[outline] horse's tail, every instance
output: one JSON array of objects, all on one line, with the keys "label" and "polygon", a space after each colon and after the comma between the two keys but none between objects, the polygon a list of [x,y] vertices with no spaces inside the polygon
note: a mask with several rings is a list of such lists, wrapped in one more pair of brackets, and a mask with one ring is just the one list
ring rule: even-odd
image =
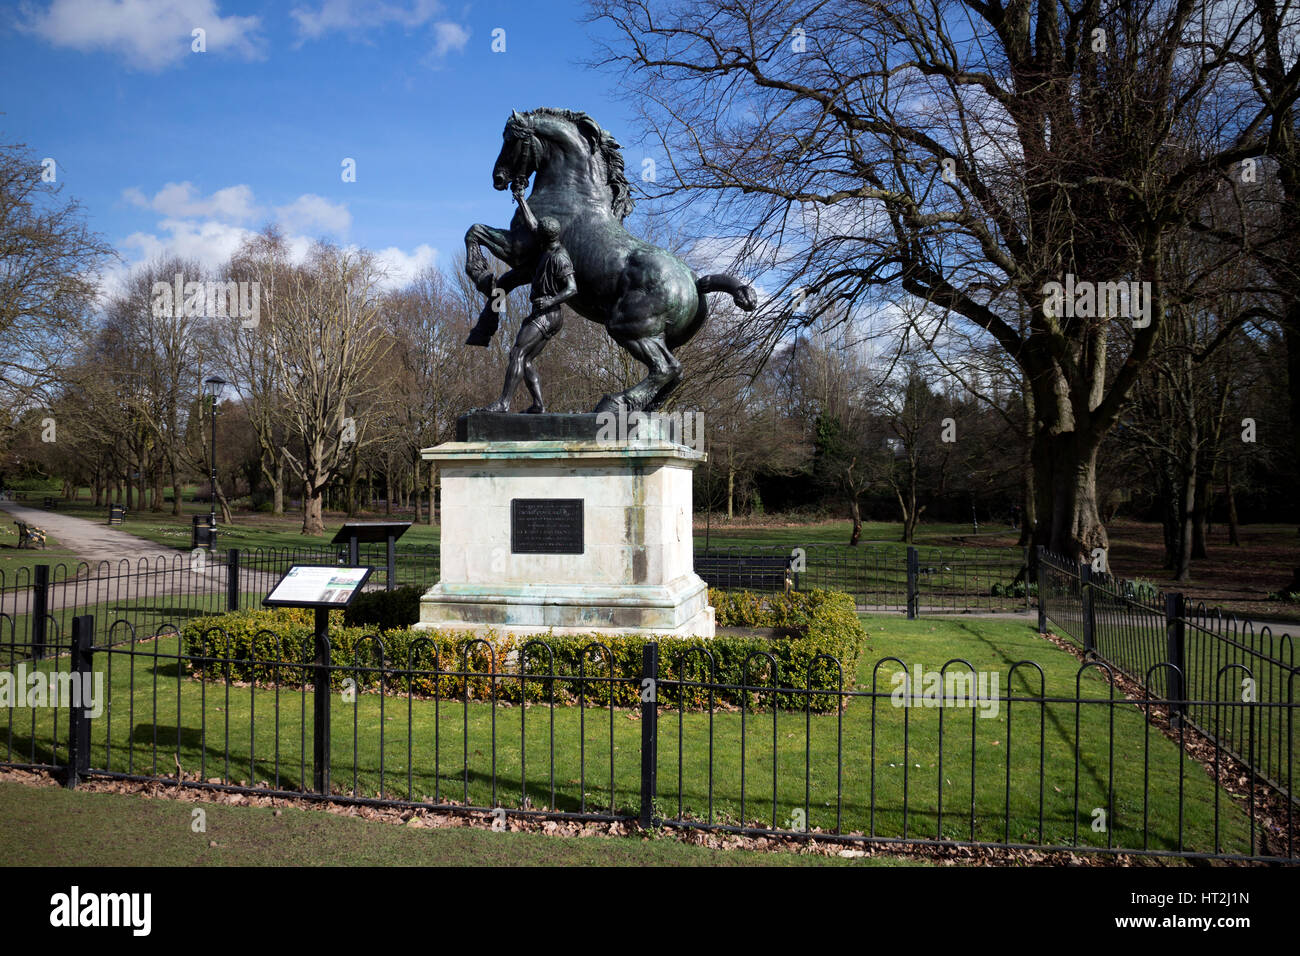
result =
[{"label": "horse's tail", "polygon": [[731,295],[737,306],[745,311],[753,311],[757,306],[757,296],[752,286],[733,276],[722,274],[711,274],[697,279],[696,284],[698,299],[697,311],[689,323],[678,330],[667,335],[666,340],[671,350],[690,341],[703,325],[708,315],[707,294],[711,292],[725,292]]}]

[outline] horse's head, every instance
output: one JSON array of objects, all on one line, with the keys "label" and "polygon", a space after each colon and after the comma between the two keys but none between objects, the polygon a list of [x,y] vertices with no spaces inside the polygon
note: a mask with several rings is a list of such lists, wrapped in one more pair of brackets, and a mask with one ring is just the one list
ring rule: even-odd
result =
[{"label": "horse's head", "polygon": [[617,141],[588,115],[582,112],[542,107],[523,114],[513,111],[505,126],[502,147],[493,168],[493,186],[500,191],[515,186],[524,187],[535,172],[543,176],[552,168],[567,187],[585,190],[591,201],[601,204],[621,221],[630,213],[633,203],[624,170],[621,149]]},{"label": "horse's head", "polygon": [[541,144],[527,116],[513,110],[503,132],[503,145],[493,168],[493,185],[496,190],[504,190],[515,184],[526,185],[530,176],[536,171],[541,148]]}]

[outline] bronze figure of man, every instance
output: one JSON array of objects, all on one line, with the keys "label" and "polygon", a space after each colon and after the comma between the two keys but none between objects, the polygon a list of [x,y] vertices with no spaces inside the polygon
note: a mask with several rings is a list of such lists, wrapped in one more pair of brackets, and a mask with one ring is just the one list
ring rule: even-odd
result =
[{"label": "bronze figure of man", "polygon": [[522,326],[509,355],[503,388],[500,398],[483,409],[492,412],[507,412],[522,377],[534,402],[525,412],[539,414],[545,411],[539,378],[533,364],[549,340],[561,331],[563,322],[560,306],[578,292],[573,264],[568,253],[560,242],[560,226],[557,220],[548,216],[537,221],[525,200],[522,186],[517,184],[513,191],[527,225],[537,238],[541,251],[531,285],[532,310]]}]

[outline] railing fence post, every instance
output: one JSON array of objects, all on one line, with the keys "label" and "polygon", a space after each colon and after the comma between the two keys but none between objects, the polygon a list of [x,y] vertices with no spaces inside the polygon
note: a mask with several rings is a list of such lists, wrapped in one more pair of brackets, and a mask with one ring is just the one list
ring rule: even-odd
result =
[{"label": "railing fence post", "polygon": [[49,587],[50,567],[47,563],[33,566],[33,582],[32,601],[30,609],[30,629],[33,660],[40,660],[44,658],[46,642],[49,601]]},{"label": "railing fence post", "polygon": [[316,793],[329,795],[330,739],[330,714],[331,692],[330,680],[329,609],[318,606],[315,610],[315,652],[313,686],[313,786]]},{"label": "railing fence post", "polygon": [[73,618],[69,670],[71,677],[70,685],[72,696],[68,703],[70,719],[69,732],[68,763],[66,785],[67,789],[75,789],[81,776],[89,771],[90,710],[92,709],[93,679],[91,663],[94,627],[93,615],[80,615]]},{"label": "railing fence post", "polygon": [[390,591],[396,589],[396,562],[395,539],[391,534],[387,538],[386,561],[386,569],[387,575],[386,590]]},{"label": "railing fence post", "polygon": [[657,720],[658,712],[657,689],[659,662],[659,645],[657,641],[648,641],[643,648],[643,666],[640,687],[641,711],[641,782],[639,823],[642,828],[651,828],[654,824],[654,814],[657,791]]},{"label": "railing fence post", "polygon": [[1186,712],[1185,625],[1184,620],[1185,612],[1184,595],[1179,592],[1166,593],[1165,611],[1166,623],[1166,659],[1172,667],[1164,669],[1168,672],[1168,698],[1170,702],[1170,726],[1175,729],[1181,728]]},{"label": "railing fence post", "polygon": [[1087,562],[1080,562],[1080,590],[1082,605],[1082,613],[1083,641],[1085,653],[1095,653],[1095,641],[1093,597],[1091,582],[1092,568]]},{"label": "railing fence post", "polygon": [[919,551],[913,546],[909,545],[907,549],[906,565],[907,583],[907,618],[911,620],[916,619],[918,611],[919,585]]},{"label": "railing fence post", "polygon": [[240,552],[236,547],[227,550],[227,611],[233,612],[239,610],[240,594]]}]

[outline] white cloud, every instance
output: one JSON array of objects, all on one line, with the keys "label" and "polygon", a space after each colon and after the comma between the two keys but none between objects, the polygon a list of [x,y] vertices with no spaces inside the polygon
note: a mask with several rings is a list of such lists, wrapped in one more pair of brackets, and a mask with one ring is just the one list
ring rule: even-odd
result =
[{"label": "white cloud", "polygon": [[23,4],[18,29],[41,37],[53,45],[86,52],[105,50],[120,53],[129,67],[149,71],[159,71],[191,55],[192,31],[198,27],[205,31],[206,54],[230,53],[249,60],[262,57],[261,18],[254,16],[222,16],[213,0],[53,0],[45,7]]},{"label": "white cloud", "polygon": [[[163,216],[152,231],[135,231],[117,244],[126,262],[106,274],[105,289],[109,296],[121,290],[132,267],[153,259],[177,257],[196,261],[204,268],[217,269],[224,265],[243,241],[253,236],[261,221],[272,221],[282,229],[293,262],[303,262],[316,238],[329,234],[340,238],[351,229],[352,217],[345,204],[335,203],[315,194],[303,194],[287,204],[270,207],[257,204],[251,187],[243,184],[224,188],[204,197],[191,182],[167,183],[151,197],[137,187],[124,190],[123,198],[133,205],[159,213]],[[437,264],[438,251],[425,243],[408,252],[393,245],[374,253],[388,273],[384,288],[394,288],[412,280],[421,269]]]},{"label": "white cloud", "polygon": [[209,197],[203,198],[191,182],[167,183],[151,198],[146,197],[138,188],[132,187],[124,191],[123,198],[132,204],[158,212],[172,218],[211,217],[239,222],[246,221],[259,215],[261,211],[254,202],[252,190],[249,186],[241,184],[216,191]]},{"label": "white cloud", "polygon": [[294,254],[300,258],[305,255],[315,237],[325,232],[343,233],[351,226],[351,215],[345,207],[311,194],[304,194],[288,204],[271,208],[258,204],[250,185],[240,184],[220,189],[205,197],[191,182],[167,183],[151,197],[135,186],[123,191],[123,198],[133,205],[162,214],[154,231],[138,231],[126,237],[120,244],[123,251],[137,262],[155,258],[176,256],[196,260],[206,267],[215,268],[223,264],[245,239],[251,236],[261,221],[273,221],[284,231]]},{"label": "white cloud", "polygon": [[336,32],[345,32],[353,39],[362,38],[368,32],[396,25],[408,30],[431,25],[432,41],[427,65],[434,67],[450,52],[463,52],[471,36],[467,26],[448,20],[433,21],[443,10],[442,0],[416,0],[406,3],[377,0],[322,0],[314,5],[301,5],[293,8],[289,14],[296,24],[299,44]]},{"label": "white cloud", "polygon": [[388,247],[377,252],[376,256],[385,269],[387,276],[383,284],[384,288],[395,288],[413,280],[419,272],[426,268],[436,265],[438,253],[436,249],[426,244],[420,244],[410,254],[396,247]]},{"label": "white cloud", "polygon": [[326,232],[340,235],[345,233],[351,228],[352,218],[345,205],[333,203],[319,196],[312,194],[304,194],[290,204],[276,208],[277,221],[289,232]]},{"label": "white cloud", "polygon": [[157,224],[162,235],[155,233],[135,232],[122,241],[121,246],[126,250],[136,250],[138,260],[146,260],[161,256],[194,259],[206,267],[215,267],[228,259],[244,239],[252,234],[252,230],[240,226],[208,220],[200,221],[166,219]]},{"label": "white cloud", "polygon": [[315,39],[333,31],[346,31],[355,33],[394,24],[409,28],[424,25],[440,12],[442,5],[438,0],[417,0],[409,4],[392,3],[381,0],[324,0],[316,6],[305,5],[292,8],[290,15],[296,22],[300,38]]},{"label": "white cloud", "polygon": [[456,23],[444,21],[434,24],[435,41],[432,53],[435,58],[440,58],[453,50],[460,52],[465,48],[470,36],[468,29]]}]

